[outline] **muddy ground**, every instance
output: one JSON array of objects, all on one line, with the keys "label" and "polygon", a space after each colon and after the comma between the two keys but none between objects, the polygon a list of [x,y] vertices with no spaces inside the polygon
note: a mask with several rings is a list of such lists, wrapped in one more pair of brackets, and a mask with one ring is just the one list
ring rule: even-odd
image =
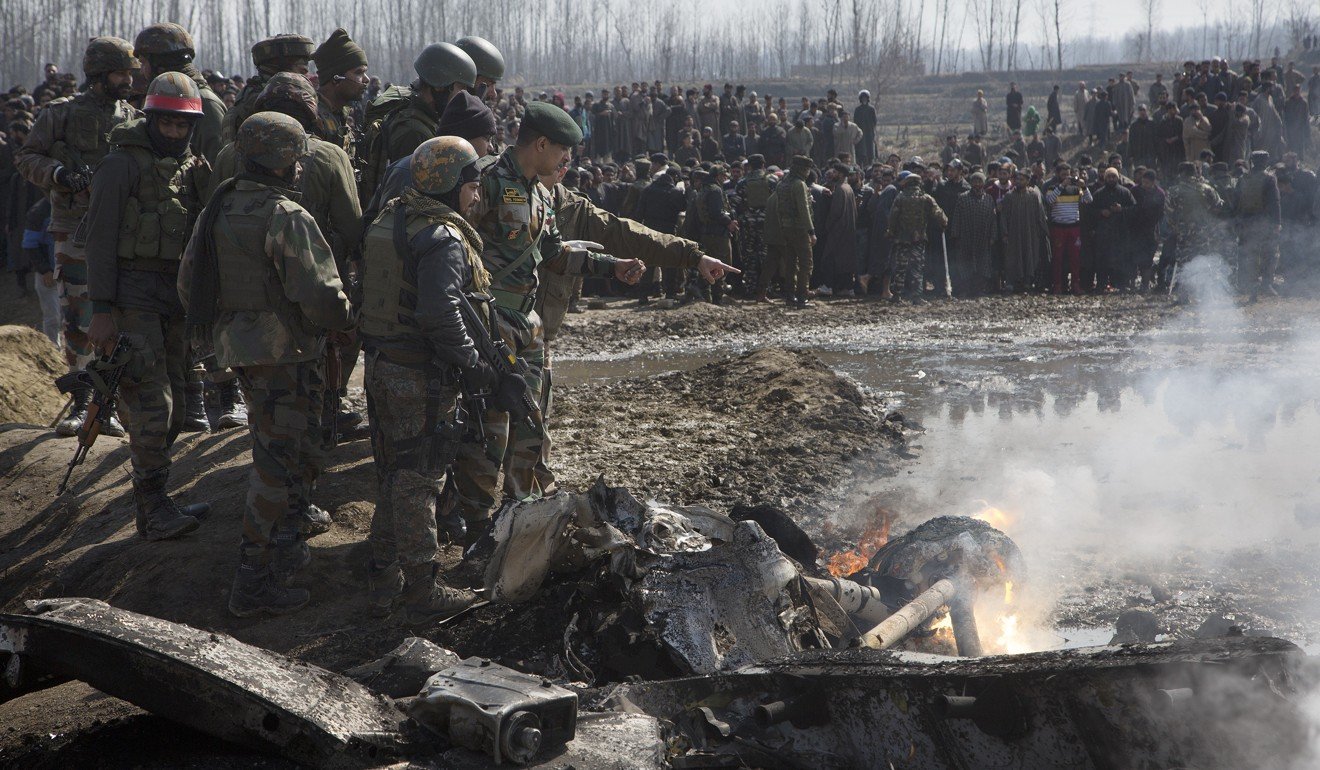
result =
[{"label": "muddy ground", "polygon": [[[602,475],[644,497],[727,509],[738,503],[772,502],[793,514],[827,551],[849,547],[872,520],[876,497],[897,514],[896,531],[942,513],[972,513],[973,493],[1000,507],[1018,491],[1003,486],[1004,466],[950,460],[959,446],[999,459],[1034,453],[1069,459],[1087,439],[1067,433],[1069,423],[1109,425],[1121,401],[1128,421],[1155,418],[1139,409],[1150,372],[1205,363],[1230,371],[1264,365],[1293,349],[1290,335],[1320,308],[1310,299],[1273,300],[1233,313],[1243,333],[1225,342],[1205,329],[1218,318],[1204,308],[1176,308],[1163,299],[1138,296],[1067,298],[1028,296],[911,307],[860,300],[823,301],[804,311],[773,305],[686,306],[664,311],[621,301],[571,317],[553,349],[558,393],[553,420],[556,471],[566,487],[581,488]],[[9,427],[0,436],[0,608],[13,612],[33,596],[84,595],[204,628],[208,627],[339,670],[385,652],[405,636],[420,633],[464,653],[485,653],[521,667],[554,671],[554,654],[536,654],[536,635],[506,633],[520,618],[514,610],[484,609],[439,627],[413,630],[367,618],[362,600],[365,535],[372,510],[370,452],[364,441],[342,445],[317,494],[337,525],[313,542],[312,605],[289,619],[240,621],[228,617],[223,604],[234,565],[249,440],[240,432],[184,437],[173,474],[181,500],[210,499],[216,512],[196,535],[177,542],[148,544],[135,539],[124,443],[103,439],[83,466],[73,495],[52,503],[54,487],[73,446],[36,427]],[[1316,637],[1316,570],[1305,538],[1270,536],[1145,550],[1058,534],[1026,503],[1005,528],[1022,543],[1040,599],[1025,614],[1048,636],[1031,639],[1036,648],[1107,639],[1119,612],[1135,607],[1152,610],[1168,635],[1191,635],[1209,614],[1224,614],[1247,628],[1310,643]],[[81,685],[72,684],[0,705],[0,762],[33,760],[52,747],[124,757],[174,728]],[[31,311],[0,296],[0,321],[32,323]],[[1294,494],[1287,515],[1307,533],[1310,501]],[[157,766],[197,763],[195,755],[163,754]],[[1242,511],[1241,529],[1249,534],[1259,513]],[[1094,520],[1073,527],[1061,513],[1058,523],[1088,533]],[[1135,395],[1114,382],[1138,385]]]}]

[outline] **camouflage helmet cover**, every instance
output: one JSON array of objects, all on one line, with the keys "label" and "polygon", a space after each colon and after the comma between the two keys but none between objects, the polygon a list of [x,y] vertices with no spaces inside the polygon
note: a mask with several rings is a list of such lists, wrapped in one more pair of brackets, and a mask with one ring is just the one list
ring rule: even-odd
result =
[{"label": "camouflage helmet cover", "polygon": [[90,77],[116,71],[140,69],[140,62],[134,55],[133,47],[128,41],[115,37],[104,36],[91,39],[85,51],[83,62],[83,72]]},{"label": "camouflage helmet cover", "polygon": [[309,153],[307,136],[301,124],[292,117],[276,112],[266,111],[254,114],[242,123],[236,138],[236,151],[244,159],[270,170],[277,171],[289,167]]},{"label": "camouflage helmet cover", "polygon": [[467,36],[456,41],[455,45],[468,54],[475,64],[478,76],[488,78],[494,81],[498,81],[503,78],[505,70],[505,63],[502,54],[497,47],[489,41],[479,36]]},{"label": "camouflage helmet cover", "polygon": [[[281,101],[288,105],[297,104],[303,108],[303,117],[308,122],[316,120],[318,112],[318,99],[316,89],[306,77],[300,74],[288,72],[282,72],[274,75],[268,80],[263,90],[255,102],[256,110],[261,111],[276,108],[270,105]],[[283,111],[288,108],[282,104],[283,108],[275,111]]]},{"label": "camouflage helmet cover", "polygon": [[264,65],[274,60],[288,57],[301,58],[310,60],[315,46],[314,42],[309,38],[301,35],[289,33],[282,33],[255,43],[252,47],[251,52],[254,65],[260,69]]},{"label": "camouflage helmet cover", "polygon": [[138,33],[133,46],[138,55],[146,56],[177,53],[195,53],[195,43],[188,31],[180,25],[172,22],[164,22],[150,25]]},{"label": "camouflage helmet cover", "polygon": [[411,155],[412,184],[420,192],[430,195],[442,195],[449,192],[459,185],[465,168],[477,162],[479,157],[473,147],[467,140],[453,136],[441,136],[424,141]]},{"label": "camouflage helmet cover", "polygon": [[433,88],[443,88],[456,82],[468,88],[476,87],[477,68],[472,58],[456,45],[442,42],[429,45],[420,53],[414,63],[414,68],[419,78],[425,83]]},{"label": "camouflage helmet cover", "polygon": [[199,116],[203,114],[201,93],[196,83],[188,76],[178,72],[166,72],[154,78],[148,87],[143,108],[144,112],[160,112]]}]

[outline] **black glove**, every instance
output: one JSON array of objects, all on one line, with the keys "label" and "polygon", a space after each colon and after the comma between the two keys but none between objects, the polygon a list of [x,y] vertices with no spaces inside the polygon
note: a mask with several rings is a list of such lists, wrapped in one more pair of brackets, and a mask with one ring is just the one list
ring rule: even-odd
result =
[{"label": "black glove", "polygon": [[527,383],[523,376],[515,373],[509,373],[500,377],[494,396],[494,404],[496,409],[507,412],[510,416],[510,422],[520,422],[526,419],[530,413],[527,404]]},{"label": "black glove", "polygon": [[475,365],[462,370],[462,378],[465,386],[469,392],[478,393],[493,390],[499,381],[498,375],[492,367],[485,361],[479,359]]},{"label": "black glove", "polygon": [[72,170],[62,165],[54,174],[54,181],[58,184],[75,193],[80,192],[89,186],[90,180],[87,175],[77,171]]}]

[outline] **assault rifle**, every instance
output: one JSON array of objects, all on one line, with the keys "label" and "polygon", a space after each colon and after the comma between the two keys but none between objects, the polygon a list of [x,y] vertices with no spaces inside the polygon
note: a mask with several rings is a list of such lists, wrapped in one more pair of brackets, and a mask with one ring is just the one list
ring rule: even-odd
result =
[{"label": "assault rifle", "polygon": [[338,446],[340,435],[338,425],[338,417],[340,412],[342,393],[340,386],[343,371],[339,345],[332,340],[328,340],[326,346],[325,359],[325,386],[323,391],[322,424],[326,447],[332,449]]},{"label": "assault rifle", "polygon": [[102,356],[83,370],[68,373],[57,379],[55,384],[61,393],[69,394],[80,389],[90,389],[93,395],[84,420],[77,433],[78,446],[57,491],[57,497],[65,492],[74,468],[83,463],[89,450],[101,433],[106,420],[113,416],[121,378],[135,355],[134,347],[128,335],[119,334],[115,346],[110,354]]},{"label": "assault rifle", "polygon": [[[516,374],[525,378],[529,376],[530,369],[526,361],[516,355],[498,334],[492,334],[492,329],[499,329],[495,308],[491,305],[488,319],[482,319],[465,294],[459,292],[460,311],[467,329],[473,340],[480,358],[493,368],[502,383],[509,374]],[[511,423],[522,423],[531,428],[536,428],[532,416],[540,409],[524,387],[517,403],[508,409]],[[464,394],[470,399],[479,414],[485,412],[496,399],[498,392],[488,389],[481,392]]]}]

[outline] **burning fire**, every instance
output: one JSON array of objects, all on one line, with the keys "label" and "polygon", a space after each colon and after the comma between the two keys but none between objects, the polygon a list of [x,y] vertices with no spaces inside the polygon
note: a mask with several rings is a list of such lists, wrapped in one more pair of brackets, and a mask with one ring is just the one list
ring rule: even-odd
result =
[{"label": "burning fire", "polygon": [[971,515],[972,518],[984,521],[999,530],[1007,533],[1017,521],[1017,516],[991,505],[983,500],[978,502],[983,506],[980,511]]},{"label": "burning fire", "polygon": [[874,512],[871,525],[860,535],[856,548],[836,553],[829,557],[826,566],[831,575],[837,577],[847,577],[866,567],[877,550],[888,542],[893,514],[876,502],[872,501]]}]

